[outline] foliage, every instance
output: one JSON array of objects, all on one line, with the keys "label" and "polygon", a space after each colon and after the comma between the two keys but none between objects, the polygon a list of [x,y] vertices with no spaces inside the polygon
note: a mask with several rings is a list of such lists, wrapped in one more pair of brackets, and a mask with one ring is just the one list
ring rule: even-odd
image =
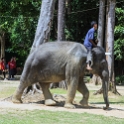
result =
[{"label": "foliage", "polygon": [[[90,27],[90,24],[92,20],[96,21],[98,20],[98,16],[99,8],[97,8],[98,6],[99,2],[95,0],[88,0],[84,2],[81,1],[83,0],[73,0],[70,4],[70,6],[68,6],[68,8],[70,7],[71,11],[68,14],[67,12],[66,19],[66,38],[67,40],[71,40],[83,43],[84,39],[85,36]],[[92,8],[96,8],[97,9],[94,9]]]},{"label": "foliage", "polygon": [[[15,55],[18,56],[20,65],[23,65],[26,58],[30,50],[30,48],[34,39],[35,31],[37,25],[40,9],[41,4],[41,0],[18,0],[20,1],[14,0],[0,0],[0,35],[4,30],[6,33],[6,54],[11,53],[11,55]],[[66,14],[65,19],[66,25],[65,30],[66,40],[70,40],[79,42],[83,43],[84,38],[87,32],[90,27],[90,22],[93,20],[97,21],[98,19],[99,5],[99,1],[97,0],[88,0],[84,1],[80,0],[70,0],[71,2],[66,5]],[[115,58],[118,60],[124,60],[123,56],[124,52],[124,38],[123,40],[124,34],[124,18],[124,14],[123,3],[119,4],[117,4],[116,12],[116,16],[115,37],[114,50]],[[57,7],[58,5],[56,1],[56,9],[53,22],[51,34],[51,40],[56,40],[57,38]]]},{"label": "foliage", "polygon": [[13,53],[14,55],[18,55],[20,58],[20,62],[24,63],[25,59],[26,58],[28,54],[34,38],[35,31],[40,10],[41,2],[42,1],[26,0],[19,1],[13,0],[1,0],[0,3],[0,30],[1,32],[4,31],[6,32],[6,53]]},{"label": "foliage", "polygon": [[124,75],[120,76],[118,76],[115,78],[116,82],[116,84],[120,85],[124,85]]},{"label": "foliage", "polygon": [[123,17],[124,13],[124,9],[122,8],[116,8],[116,21],[115,32],[115,36],[114,49],[114,53],[117,60],[124,60],[124,56],[123,58],[124,52],[124,15]]}]

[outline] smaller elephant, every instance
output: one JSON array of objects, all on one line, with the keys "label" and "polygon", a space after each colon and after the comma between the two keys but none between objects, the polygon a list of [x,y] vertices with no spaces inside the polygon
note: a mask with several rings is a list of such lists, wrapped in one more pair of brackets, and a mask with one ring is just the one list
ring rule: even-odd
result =
[{"label": "smaller elephant", "polygon": [[[45,98],[45,105],[55,105],[56,101],[53,99],[52,95],[49,90],[50,83],[55,82],[59,82],[63,80],[67,82],[68,87],[67,94],[67,99],[66,99],[64,107],[69,108],[76,108],[73,104],[73,100],[75,96],[77,90],[82,94],[82,98],[80,102],[82,106],[88,107],[89,92],[84,82],[83,81],[84,73],[86,69],[87,64],[86,61],[88,61],[88,63],[93,62],[92,68],[94,73],[101,74],[101,76],[106,76],[106,71],[104,74],[104,65],[102,73],[101,71],[101,65],[100,67],[99,65],[97,70],[96,65],[101,63],[103,62],[100,62],[104,60],[104,56],[101,56],[101,58],[97,57],[98,60],[94,60],[93,56],[94,57],[95,57],[99,54],[94,53],[95,54],[89,53],[88,55],[87,49],[81,44],[73,42],[68,42],[65,41],[61,42],[51,42],[45,43],[41,45],[36,49],[32,52],[29,55],[27,59],[20,79],[20,83],[17,89],[12,98],[13,103],[22,103],[21,97],[25,88],[35,83],[39,82],[39,83],[42,88],[43,93]],[[105,92],[104,94],[106,99],[105,99],[106,107],[108,107],[108,102],[106,102],[107,99],[108,101],[107,91],[105,88]],[[102,49],[97,48],[95,49],[98,49],[99,53],[100,54],[104,55],[104,51],[99,51]]]},{"label": "smaller elephant", "polygon": [[88,51],[87,60],[87,69],[93,74],[97,75],[101,77],[102,81],[103,94],[104,100],[106,104],[106,107],[103,108],[105,109],[109,108],[108,92],[108,84],[109,76],[108,65],[106,59],[105,52],[103,48],[99,46],[98,46],[94,48],[90,51]]}]

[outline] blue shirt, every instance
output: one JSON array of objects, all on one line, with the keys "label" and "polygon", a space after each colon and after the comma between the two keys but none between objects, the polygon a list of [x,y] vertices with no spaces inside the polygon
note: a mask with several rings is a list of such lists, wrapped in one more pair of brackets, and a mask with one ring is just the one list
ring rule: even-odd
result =
[{"label": "blue shirt", "polygon": [[91,38],[93,41],[94,37],[95,30],[96,29],[92,28],[87,32],[84,42],[84,46],[87,48],[92,48],[93,46],[91,42],[90,41]]}]

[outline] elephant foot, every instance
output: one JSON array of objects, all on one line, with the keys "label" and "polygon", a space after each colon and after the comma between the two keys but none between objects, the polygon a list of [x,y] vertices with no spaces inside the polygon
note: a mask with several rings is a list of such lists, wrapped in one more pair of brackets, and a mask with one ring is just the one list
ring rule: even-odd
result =
[{"label": "elephant foot", "polygon": [[105,110],[109,109],[109,105],[106,105],[106,107],[103,107],[103,110]]},{"label": "elephant foot", "polygon": [[69,103],[66,103],[64,106],[65,108],[74,109],[76,108],[73,104]]},{"label": "elephant foot", "polygon": [[23,102],[22,101],[21,98],[18,98],[15,96],[12,97],[12,102],[15,103],[19,104]]},{"label": "elephant foot", "polygon": [[53,106],[57,104],[56,103],[55,101],[51,99],[47,99],[46,101],[45,99],[45,105],[49,106]]},{"label": "elephant foot", "polygon": [[91,106],[89,106],[87,101],[85,100],[81,100],[80,103],[84,108],[89,108]]}]

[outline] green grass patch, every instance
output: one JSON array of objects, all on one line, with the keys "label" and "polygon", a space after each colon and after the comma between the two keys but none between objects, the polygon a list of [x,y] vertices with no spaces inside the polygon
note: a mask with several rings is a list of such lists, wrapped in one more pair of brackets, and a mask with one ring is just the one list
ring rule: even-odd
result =
[{"label": "green grass patch", "polygon": [[[54,111],[36,110],[32,111],[26,110],[4,109],[0,109],[0,124],[75,124],[97,124],[122,124],[124,123],[124,119],[120,119],[113,117],[107,117],[100,115],[96,115],[85,113],[74,113],[68,112]],[[18,83],[2,83],[4,82],[0,83],[0,98],[4,98],[12,95],[16,89],[18,85]],[[89,103],[102,104],[104,104],[103,96],[102,94],[98,95],[93,95],[93,92],[96,92],[92,90],[90,92]],[[124,96],[120,96],[109,93],[109,98],[110,104],[117,104],[124,105]],[[57,88],[55,89],[51,89],[52,94],[59,94],[66,95],[67,93],[67,91],[63,89]],[[81,96],[79,92],[78,93],[77,91],[75,100],[78,101],[80,101],[82,96]]]},{"label": "green grass patch", "polygon": [[0,91],[0,98],[5,98],[10,96],[14,93],[15,89],[14,87],[10,88],[5,88],[1,90]]},{"label": "green grass patch", "polygon": [[[109,92],[109,96],[108,96],[110,104],[113,104],[120,105],[124,106],[124,96],[114,95],[116,94],[110,93]],[[89,103],[94,104],[104,104],[103,94],[92,95],[94,94],[92,93],[96,92],[92,90],[91,92],[90,90]],[[80,101],[81,100],[81,96],[79,96],[77,95],[75,99],[75,100]],[[78,94],[80,94],[79,91]]]},{"label": "green grass patch", "polygon": [[54,88],[56,89],[50,89],[51,93],[54,94],[66,94],[67,92],[67,90],[59,88]]},{"label": "green grass patch", "polygon": [[[4,82],[0,82],[0,98],[5,98],[11,96],[15,91],[18,85],[18,83],[12,83]],[[17,85],[17,86],[16,87],[16,85]]]},{"label": "green grass patch", "polygon": [[122,124],[124,123],[124,119],[120,119],[113,117],[107,117],[100,115],[96,115],[85,113],[79,113],[64,112],[58,111],[47,111],[43,110],[41,111],[37,110],[31,111],[13,110],[8,110],[8,112],[0,113],[0,124],[95,124]]},{"label": "green grass patch", "polygon": [[[89,103],[94,104],[104,104],[103,94],[94,95],[92,94],[96,91],[95,90],[91,90],[90,92]],[[109,93],[109,97],[108,95],[110,103],[111,104],[115,104],[124,106],[124,96],[114,95],[116,94]],[[67,90],[62,89],[58,88],[54,89],[51,89],[52,94],[61,94],[66,95],[67,94]],[[77,96],[76,95],[75,99],[78,103],[81,99],[82,96],[77,90],[76,94]]]},{"label": "green grass patch", "polygon": [[[4,82],[0,82],[0,98],[5,98],[11,96],[15,91],[18,85],[18,83],[13,82],[15,83]],[[91,90],[90,92],[89,103],[102,104],[104,104],[103,95],[103,94],[94,95],[92,94],[96,91],[95,90]],[[114,95],[116,94],[109,93],[109,98],[110,104],[113,104],[124,105],[124,96]],[[56,88],[54,89],[50,89],[51,93],[54,94],[60,94],[65,95],[67,94],[67,90],[65,90],[60,88]],[[81,95],[77,90],[76,95],[77,95],[75,99],[76,101],[80,101],[82,96]]]},{"label": "green grass patch", "polygon": [[[107,94],[109,94],[108,97],[111,105],[112,104],[124,105],[124,96],[122,96],[116,95],[110,92]],[[103,94],[94,95],[92,94],[96,91],[90,91],[90,95],[89,102],[92,103],[99,104],[103,104],[104,103]]]}]

